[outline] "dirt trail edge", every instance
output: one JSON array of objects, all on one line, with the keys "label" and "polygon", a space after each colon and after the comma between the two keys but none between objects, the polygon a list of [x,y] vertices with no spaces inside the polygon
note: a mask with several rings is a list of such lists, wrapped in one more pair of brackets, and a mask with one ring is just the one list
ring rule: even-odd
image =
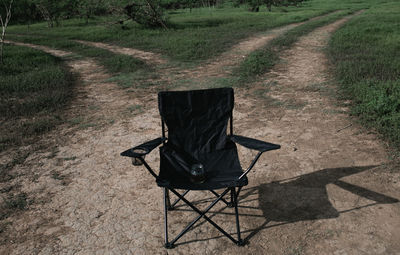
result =
[{"label": "dirt trail edge", "polygon": [[105,49],[118,54],[128,55],[145,61],[150,64],[165,64],[167,61],[160,56],[162,55],[151,52],[144,51],[132,48],[120,47],[121,46],[112,45],[100,42],[94,42],[79,40],[73,40],[76,42],[90,46]]},{"label": "dirt trail edge", "polygon": [[78,90],[75,96],[77,97],[78,101],[75,101],[71,108],[84,107],[92,106],[90,108],[95,108],[100,112],[108,111],[109,112],[115,111],[120,109],[124,102],[122,99],[126,99],[127,97],[123,90],[118,89],[118,87],[115,83],[107,82],[107,79],[111,78],[104,68],[98,64],[93,59],[87,58],[76,58],[72,52],[54,49],[46,46],[10,41],[4,41],[7,43],[37,49],[67,60],[66,64],[70,67],[72,72],[77,74],[82,82],[84,83],[77,87]]},{"label": "dirt trail edge", "polygon": [[[249,185],[241,191],[240,204],[242,235],[250,244],[245,247],[237,247],[206,222],[198,222],[192,230],[180,240],[181,245],[172,250],[168,250],[168,254],[387,254],[400,252],[400,238],[399,177],[385,169],[386,155],[382,146],[373,134],[368,134],[355,124],[344,129],[350,122],[347,108],[339,106],[325,93],[336,89],[329,78],[326,58],[322,51],[331,33],[346,21],[349,17],[316,30],[300,39],[293,48],[283,53],[283,61],[254,89],[237,89],[234,115],[235,133],[281,144],[283,149],[263,155],[249,178]],[[14,242],[1,244],[0,253],[31,254],[166,254],[163,244],[162,190],[155,185],[154,179],[144,168],[132,166],[128,160],[118,155],[124,149],[159,136],[161,131],[155,94],[132,100],[112,84],[106,85],[100,81],[87,83],[88,94],[92,90],[94,99],[101,98],[96,114],[106,118],[116,115],[112,123],[100,128],[93,127],[77,131],[63,138],[55,152],[34,153],[24,163],[13,170],[21,173],[35,171],[35,178],[21,179],[22,191],[42,197],[45,203],[33,203],[27,212],[10,219]],[[222,205],[214,207],[213,212],[224,210],[225,214],[216,214],[211,217],[230,233],[235,232],[233,210]],[[169,218],[170,230],[176,233],[196,215],[176,209]],[[146,106],[141,114],[121,115],[127,103]],[[157,166],[158,154],[156,150],[146,158],[150,165]],[[70,179],[65,185],[51,173],[55,172]],[[252,152],[240,148],[240,156],[247,159]],[[89,73],[99,73],[96,66]],[[199,197],[213,197],[206,192]],[[199,196],[194,192],[187,197]],[[82,78],[88,77],[81,72]]]},{"label": "dirt trail edge", "polygon": [[[253,51],[262,47],[275,38],[294,28],[311,21],[317,20],[334,13],[340,12],[342,10],[338,10],[312,18],[306,21],[291,24],[269,30],[267,32],[261,33],[245,39],[217,57],[210,60],[204,65],[199,66],[193,70],[183,70],[167,68],[164,73],[168,76],[171,76],[171,72],[177,73],[176,77],[181,79],[186,78],[212,77],[213,76],[219,77],[229,75],[234,67],[240,63],[245,57]],[[165,64],[168,62],[158,54],[144,51],[133,48],[129,48],[100,42],[94,42],[79,40],[75,40],[76,42],[91,46],[108,50],[115,53],[127,55],[141,59],[151,64]]]}]

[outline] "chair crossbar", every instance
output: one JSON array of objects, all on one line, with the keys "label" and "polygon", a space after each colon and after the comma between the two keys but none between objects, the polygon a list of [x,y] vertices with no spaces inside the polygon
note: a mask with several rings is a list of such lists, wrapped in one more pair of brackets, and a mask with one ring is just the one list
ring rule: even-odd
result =
[{"label": "chair crossbar", "polygon": [[[228,188],[221,194],[203,211],[202,211],[195,206],[182,195],[178,192],[171,188],[167,189],[172,192],[181,200],[184,202],[196,212],[200,214],[190,223],[170,242],[168,242],[168,235],[167,216],[167,212],[165,209],[165,234],[166,240],[165,248],[173,248],[175,243],[187,232],[188,232],[191,227],[202,218],[203,218],[207,221],[233,242],[241,246],[243,242],[240,238],[240,232],[238,218],[237,199],[236,192],[234,192],[234,188]],[[207,218],[206,213],[216,205],[230,190],[234,193],[235,209],[239,239],[235,240],[231,235],[221,228],[221,227],[208,217]],[[168,192],[166,187],[164,195]]]},{"label": "chair crossbar", "polygon": [[[173,203],[168,202],[168,208],[169,210],[173,210],[176,205],[180,200],[181,202],[181,198],[178,197]],[[228,207],[233,207],[233,201],[231,196],[231,202],[226,201],[224,198],[221,198],[221,201],[225,203]],[[221,195],[219,194],[213,190],[208,190],[218,198]],[[183,197],[191,190],[187,190],[181,194]],[[169,200],[169,196],[168,196],[168,200]],[[167,194],[168,195],[168,192]]]},{"label": "chair crossbar", "polygon": [[[233,204],[232,199],[231,202],[227,202],[224,198],[221,198],[221,201],[225,203],[228,207],[231,207]],[[215,195],[217,197],[221,196],[216,192],[213,190],[208,190]]]},{"label": "chair crossbar", "polygon": [[[174,209],[175,205],[182,199],[178,197],[170,206],[169,208],[170,210]],[[184,196],[191,190],[186,190],[185,192],[180,195],[184,197]]]}]

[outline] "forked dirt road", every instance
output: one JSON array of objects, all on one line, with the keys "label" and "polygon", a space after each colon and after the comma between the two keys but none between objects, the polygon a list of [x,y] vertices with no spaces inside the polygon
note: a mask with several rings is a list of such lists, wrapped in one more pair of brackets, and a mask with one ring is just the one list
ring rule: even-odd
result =
[{"label": "forked dirt road", "polygon": [[227,51],[203,64],[192,69],[170,68],[172,67],[163,68],[162,65],[167,63],[166,59],[158,54],[125,47],[98,42],[93,42],[78,40],[75,41],[83,44],[108,50],[118,54],[122,54],[132,56],[140,59],[152,65],[160,65],[161,79],[167,80],[174,79],[183,79],[187,78],[191,79],[217,77],[225,77],[231,74],[234,68],[249,54],[265,45],[275,38],[294,28],[299,26],[305,23],[320,19],[328,15],[339,12],[340,10],[317,16],[306,21],[295,23],[269,30],[263,33],[259,33],[242,41]]},{"label": "forked dirt road", "polygon": [[[11,226],[0,247],[0,253],[25,254],[396,254],[400,252],[400,204],[400,173],[391,168],[384,147],[374,134],[369,133],[350,119],[347,106],[339,105],[329,93],[336,93],[336,85],[330,78],[326,58],[323,51],[331,33],[349,19],[344,18],[304,36],[289,50],[282,53],[282,61],[260,82],[252,86],[235,90],[236,101],[234,113],[235,133],[281,144],[283,149],[264,154],[249,176],[249,185],[241,192],[240,205],[242,235],[250,244],[244,247],[237,247],[207,223],[200,222],[178,242],[185,243],[170,251],[163,248],[162,190],[156,186],[153,178],[142,167],[133,167],[128,160],[118,155],[122,150],[160,135],[160,123],[158,115],[156,95],[143,89],[137,96],[126,93],[114,84],[102,82],[106,77],[98,76],[100,67],[89,61],[87,65],[70,60],[88,83],[80,88],[77,104],[89,109],[83,111],[107,120],[103,124],[79,130],[69,131],[64,126],[48,137],[56,139],[56,150],[33,153],[24,163],[15,167],[14,172],[24,174],[13,181],[21,183],[21,190],[31,195],[35,201],[26,212],[9,218]],[[170,214],[171,231],[176,233],[196,215],[178,209]],[[225,208],[224,213],[215,214],[212,218],[232,234],[235,230],[233,209]],[[158,154],[156,150],[146,158],[153,167],[157,165]],[[127,106],[143,105],[141,111],[128,115]],[[240,148],[240,156],[248,163],[251,152]],[[66,178],[66,182],[54,177],[54,171]],[[224,209],[221,204],[212,211],[220,212]],[[207,192],[199,197],[211,197]]]}]

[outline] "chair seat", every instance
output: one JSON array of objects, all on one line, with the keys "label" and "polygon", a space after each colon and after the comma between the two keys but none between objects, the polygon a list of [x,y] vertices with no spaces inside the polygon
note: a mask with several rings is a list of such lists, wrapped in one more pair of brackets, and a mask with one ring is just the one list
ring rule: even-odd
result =
[{"label": "chair seat", "polygon": [[183,174],[183,169],[176,169],[170,162],[171,159],[167,159],[163,153],[162,148],[160,151],[160,173],[156,181],[157,181],[158,186],[163,187],[179,189],[202,190],[208,190],[232,187],[244,186],[248,184],[247,178],[245,177],[240,180],[238,179],[243,173],[238,157],[236,146],[234,145],[226,149],[214,151],[209,153],[201,154],[196,157],[203,165],[206,175],[206,180],[202,183],[193,183],[188,176],[189,175]]}]

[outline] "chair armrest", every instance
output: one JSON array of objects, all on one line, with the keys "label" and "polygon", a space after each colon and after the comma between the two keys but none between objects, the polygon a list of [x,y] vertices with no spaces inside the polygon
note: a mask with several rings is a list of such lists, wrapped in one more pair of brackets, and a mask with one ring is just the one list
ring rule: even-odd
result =
[{"label": "chair armrest", "polygon": [[232,135],[228,137],[231,139],[230,140],[247,148],[257,150],[261,152],[263,152],[273,150],[280,149],[281,146],[279,145],[266,142],[255,139],[237,135]]},{"label": "chair armrest", "polygon": [[124,156],[135,158],[141,157],[148,154],[166,140],[166,138],[159,137],[159,138],[154,139],[137,146],[130,149],[126,150],[119,155]]}]

